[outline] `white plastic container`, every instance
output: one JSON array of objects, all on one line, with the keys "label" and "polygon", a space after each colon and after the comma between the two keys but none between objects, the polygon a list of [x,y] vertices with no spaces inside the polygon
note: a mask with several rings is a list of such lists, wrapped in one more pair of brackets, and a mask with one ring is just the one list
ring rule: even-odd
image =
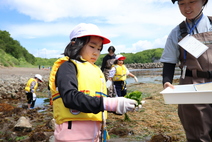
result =
[{"label": "white plastic container", "polygon": [[159,93],[163,94],[163,96],[165,104],[212,104],[212,85],[211,87],[211,91],[210,89],[204,90],[196,90],[196,88],[194,84],[191,84],[187,85],[176,85],[174,89],[172,89],[169,87],[168,87]]}]

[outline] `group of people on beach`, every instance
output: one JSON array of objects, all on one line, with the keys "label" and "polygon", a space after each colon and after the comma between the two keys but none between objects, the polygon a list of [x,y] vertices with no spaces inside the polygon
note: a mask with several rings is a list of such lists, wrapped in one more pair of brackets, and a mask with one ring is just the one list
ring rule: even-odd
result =
[{"label": "group of people on beach", "polygon": [[[105,141],[108,136],[106,128],[107,111],[114,112],[118,114],[123,114],[129,111],[133,111],[138,102],[132,99],[125,98],[126,92],[126,81],[127,74],[137,80],[136,76],[130,73],[124,64],[125,57],[121,55],[115,55],[115,49],[112,45],[108,49],[109,54],[104,57],[101,69],[95,64],[103,48],[103,45],[110,43],[110,40],[102,34],[99,28],[95,24],[80,23],[70,32],[70,40],[65,49],[62,57],[55,62],[52,68],[49,79],[49,86],[51,91],[53,103],[53,114],[56,124],[54,134],[56,142],[92,142]],[[191,84],[211,82],[212,78],[212,22],[211,18],[203,14],[203,10],[209,0],[170,0],[173,4],[177,1],[180,12],[185,17],[185,21],[175,27],[168,36],[163,53],[160,60],[163,64],[163,85],[164,89],[168,87],[174,88],[172,82],[176,64],[180,63],[180,68],[182,71],[179,84]],[[185,131],[187,142],[212,142],[212,104],[178,104],[178,115]],[[201,57],[196,58],[188,51],[178,45],[178,41],[193,37],[200,41],[209,48],[199,56]],[[117,97],[114,97],[110,88],[114,84]],[[30,97],[33,98],[33,90],[29,86]],[[36,80],[42,81],[40,77],[36,77],[30,81],[32,82]],[[110,82],[114,83],[111,85]]]}]

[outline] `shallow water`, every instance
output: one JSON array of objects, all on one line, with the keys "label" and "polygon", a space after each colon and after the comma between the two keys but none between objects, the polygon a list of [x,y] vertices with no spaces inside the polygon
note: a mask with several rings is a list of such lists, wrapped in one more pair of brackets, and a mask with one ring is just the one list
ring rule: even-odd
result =
[{"label": "shallow water", "polygon": [[44,108],[45,104],[49,104],[47,103],[45,103],[44,100],[48,98],[37,98],[35,104],[35,109],[37,107]]},{"label": "shallow water", "polygon": [[[134,69],[128,70],[137,77],[138,81],[138,82],[145,83],[151,83],[162,84],[162,68],[156,68],[152,69]],[[180,71],[177,67],[175,71],[174,79],[178,79],[180,76]],[[136,83],[135,82],[134,78],[130,77],[128,77],[126,81],[127,81],[128,84],[132,83]]]}]

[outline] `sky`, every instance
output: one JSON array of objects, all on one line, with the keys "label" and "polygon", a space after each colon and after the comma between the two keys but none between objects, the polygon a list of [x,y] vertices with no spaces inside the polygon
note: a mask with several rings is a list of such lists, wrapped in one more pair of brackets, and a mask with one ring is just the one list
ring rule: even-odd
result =
[{"label": "sky", "polygon": [[[160,48],[164,48],[165,43],[168,36],[172,29],[178,25],[184,19],[179,10],[177,3],[172,4],[171,0],[91,0],[0,0],[0,30],[4,31],[8,31],[13,39],[19,41],[20,44],[36,57],[47,58],[55,58],[62,57],[61,53],[63,53],[66,46],[70,41],[69,37],[70,33],[75,26],[80,23],[91,23],[97,25],[101,31],[103,35],[111,40],[111,44],[105,44],[101,54],[106,54],[109,46],[114,46],[116,49],[115,54],[124,53],[134,53],[149,49]],[[204,15],[212,15],[212,1],[210,0],[204,9]]]}]

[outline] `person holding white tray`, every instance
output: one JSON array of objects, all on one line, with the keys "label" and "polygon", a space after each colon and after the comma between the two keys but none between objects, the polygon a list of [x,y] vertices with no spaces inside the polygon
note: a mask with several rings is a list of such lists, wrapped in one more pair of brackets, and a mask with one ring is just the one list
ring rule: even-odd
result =
[{"label": "person holding white tray", "polygon": [[[185,21],[175,27],[168,36],[164,50],[160,60],[164,64],[163,69],[163,87],[165,88],[169,87],[174,88],[172,84],[175,68],[178,63],[181,70],[180,85],[189,84],[196,84],[201,83],[212,82],[212,22],[211,17],[205,16],[202,11],[209,0],[172,0],[173,3],[178,2],[179,9],[181,13],[185,18]],[[212,142],[212,104],[178,104],[178,114],[181,122],[185,131],[186,135],[187,142]]]}]

